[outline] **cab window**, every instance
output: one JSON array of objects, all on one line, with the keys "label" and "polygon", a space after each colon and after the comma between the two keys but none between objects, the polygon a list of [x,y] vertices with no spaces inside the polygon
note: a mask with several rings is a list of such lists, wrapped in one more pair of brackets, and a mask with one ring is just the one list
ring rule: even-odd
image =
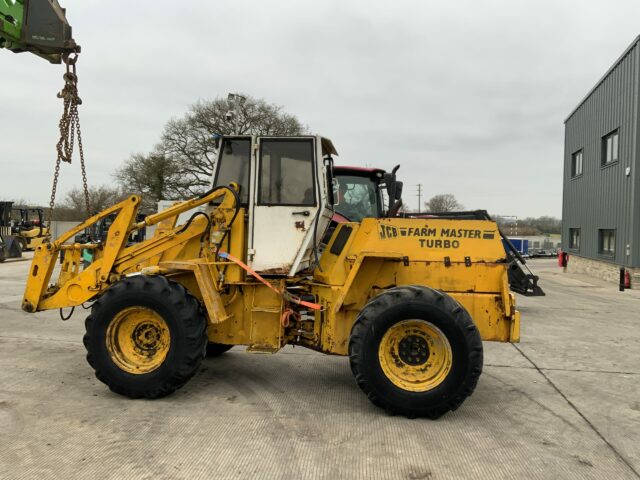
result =
[{"label": "cab window", "polygon": [[314,145],[312,139],[281,140],[277,139],[263,139],[260,144],[260,170],[258,203],[264,205],[291,205],[310,206],[315,205],[314,188],[313,151]]},{"label": "cab window", "polygon": [[235,139],[231,138],[223,140],[214,186],[221,186],[228,185],[232,182],[237,182],[240,186],[240,198],[242,204],[249,204],[249,198],[250,159],[251,149],[251,139]]},{"label": "cab window", "polygon": [[367,177],[344,175],[336,176],[338,204],[336,207],[336,211],[351,221],[359,222],[364,218],[378,218],[381,214],[381,207],[376,184],[373,180]]}]

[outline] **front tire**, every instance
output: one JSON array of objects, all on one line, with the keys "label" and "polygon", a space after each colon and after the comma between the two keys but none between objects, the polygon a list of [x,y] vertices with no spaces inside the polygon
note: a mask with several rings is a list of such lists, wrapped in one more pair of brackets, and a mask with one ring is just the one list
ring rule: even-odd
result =
[{"label": "front tire", "polygon": [[435,419],[447,412],[457,409],[475,388],[482,370],[483,352],[480,334],[468,313],[459,303],[445,293],[423,286],[404,286],[390,289],[374,298],[362,309],[352,329],[349,346],[349,353],[351,368],[358,384],[372,402],[390,412],[404,415],[411,418],[420,416]]},{"label": "front tire", "polygon": [[87,360],[94,369],[96,377],[114,392],[132,398],[157,398],[166,396],[182,386],[194,375],[201,365],[207,340],[206,333],[206,321],[199,302],[180,285],[161,276],[150,276],[138,275],[123,279],[107,290],[93,305],[91,314],[85,321],[86,333],[83,340],[87,351]]}]

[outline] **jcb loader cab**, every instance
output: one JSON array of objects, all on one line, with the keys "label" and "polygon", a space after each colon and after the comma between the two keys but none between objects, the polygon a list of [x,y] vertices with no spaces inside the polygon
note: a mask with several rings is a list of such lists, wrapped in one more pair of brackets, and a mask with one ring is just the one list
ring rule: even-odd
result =
[{"label": "jcb loader cab", "polygon": [[[395,413],[435,418],[458,407],[473,392],[482,370],[482,340],[519,342],[520,318],[508,286],[506,257],[495,222],[489,220],[388,218],[370,218],[338,224],[321,253],[319,247],[339,200],[334,193],[333,158],[337,153],[331,141],[320,136],[278,137],[222,137],[210,191],[136,222],[140,198],[135,195],[89,219],[51,243],[37,247],[30,271],[22,306],[27,313],[92,303],[84,339],[88,360],[99,379],[113,391],[134,398],[159,398],[183,386],[199,367],[204,355],[217,356],[235,345],[244,345],[249,353],[274,353],[286,345],[302,346],[325,353],[348,356],[357,383],[373,403]],[[116,213],[104,242],[66,243],[90,225]],[[156,224],[155,235],[139,243],[127,245],[126,239],[138,229]],[[93,250],[92,262],[82,270],[81,250]],[[200,207],[187,221],[177,225],[178,214]],[[60,251],[66,253],[56,279],[51,281]]]}]

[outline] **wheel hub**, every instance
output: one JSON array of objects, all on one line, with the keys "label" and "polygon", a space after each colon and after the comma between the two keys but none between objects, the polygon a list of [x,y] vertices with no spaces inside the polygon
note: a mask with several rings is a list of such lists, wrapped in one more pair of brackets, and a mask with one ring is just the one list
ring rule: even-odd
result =
[{"label": "wheel hub", "polygon": [[378,357],[381,369],[389,381],[397,387],[407,391],[418,392],[424,392],[435,388],[442,383],[449,374],[451,370],[453,358],[451,346],[447,337],[439,328],[429,321],[418,319],[410,319],[401,321],[389,327],[381,339],[378,350]]},{"label": "wheel hub", "polygon": [[155,325],[151,323],[146,322],[138,325],[133,332],[132,339],[136,347],[142,350],[149,351],[153,351],[157,349],[157,346],[162,334],[161,330]]},{"label": "wheel hub", "polygon": [[430,353],[427,341],[422,337],[415,335],[408,335],[400,340],[398,347],[399,358],[405,363],[409,365],[416,366],[426,363],[430,355]]},{"label": "wheel hub", "polygon": [[121,370],[134,374],[143,374],[148,373],[160,367],[165,360],[170,348],[171,338],[170,331],[163,317],[153,310],[142,306],[137,306],[124,309],[116,314],[108,325],[106,336],[106,346],[112,360]]}]

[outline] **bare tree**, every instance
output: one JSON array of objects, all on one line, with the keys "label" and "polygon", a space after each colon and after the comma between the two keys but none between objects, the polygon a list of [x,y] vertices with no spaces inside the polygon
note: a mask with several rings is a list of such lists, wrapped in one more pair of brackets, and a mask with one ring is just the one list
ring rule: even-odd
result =
[{"label": "bare tree", "polygon": [[[54,221],[70,221],[81,222],[87,218],[83,216],[82,212],[64,205],[57,205],[54,209],[52,219]],[[45,214],[45,218],[48,218],[49,213],[49,207],[44,209]]]},{"label": "bare tree", "polygon": [[178,190],[182,187],[183,181],[177,164],[165,155],[156,153],[145,154],[139,153],[131,156],[113,175],[126,193],[136,193],[142,196],[142,210],[155,211],[159,200],[166,200],[174,198]]},{"label": "bare tree", "polygon": [[84,193],[80,188],[76,187],[66,193],[65,200],[61,206],[66,208],[76,213],[70,220],[83,220],[90,216],[95,214],[113,205],[121,200],[126,196],[119,188],[115,188],[105,185],[89,187],[89,194],[90,212],[86,212]]},{"label": "bare tree", "polygon": [[[222,134],[295,135],[305,133],[307,129],[295,116],[285,113],[280,106],[268,103],[264,100],[246,96],[246,100],[238,106],[227,99],[202,100],[192,106],[184,116],[172,119],[166,124],[159,143],[149,155],[133,155],[116,175],[119,182],[126,189],[134,188],[138,192],[149,195],[155,200],[162,198],[186,198],[200,193],[211,185],[214,161],[217,153],[217,136]],[[153,171],[155,167],[161,167],[164,177],[161,183],[157,175],[146,175],[148,165]],[[233,110],[236,116],[227,114]],[[131,173],[135,173],[135,179],[131,179]]]},{"label": "bare tree", "polygon": [[499,225],[507,231],[514,232],[517,224],[517,231],[519,235],[536,235],[557,234],[561,233],[561,229],[562,221],[557,218],[548,216],[520,218],[512,217],[503,217],[498,215],[495,218]]},{"label": "bare tree", "polygon": [[427,212],[444,212],[459,211],[465,208],[457,200],[454,195],[450,194],[439,194],[434,196],[425,203],[425,205]]}]

